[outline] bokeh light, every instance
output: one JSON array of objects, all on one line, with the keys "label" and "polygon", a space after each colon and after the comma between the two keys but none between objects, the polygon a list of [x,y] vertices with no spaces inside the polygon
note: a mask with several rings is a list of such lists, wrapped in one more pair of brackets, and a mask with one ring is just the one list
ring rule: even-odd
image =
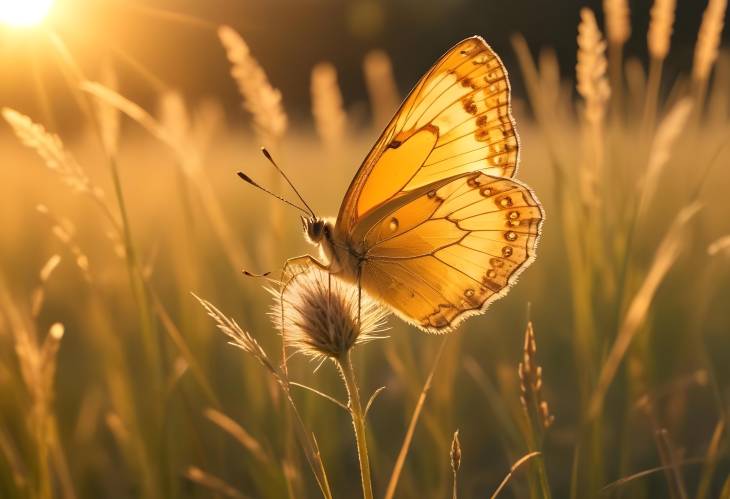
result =
[{"label": "bokeh light", "polygon": [[50,11],[53,4],[53,0],[0,0],[0,23],[15,27],[31,27],[40,24],[47,16]]}]

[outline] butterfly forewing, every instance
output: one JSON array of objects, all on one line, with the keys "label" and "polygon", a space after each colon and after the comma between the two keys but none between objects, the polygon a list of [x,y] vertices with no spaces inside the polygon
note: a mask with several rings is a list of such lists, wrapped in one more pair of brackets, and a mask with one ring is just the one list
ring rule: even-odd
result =
[{"label": "butterfly forewing", "polygon": [[366,235],[367,252],[362,271],[362,286],[371,294],[389,305],[403,318],[428,331],[443,332],[451,330],[463,319],[484,309],[507,290],[521,272],[533,259],[543,217],[540,205],[531,190],[513,179],[499,178],[480,173],[459,176],[409,201],[372,226]]},{"label": "butterfly forewing", "polygon": [[519,145],[510,108],[510,89],[506,70],[500,59],[481,37],[472,37],[461,42],[447,52],[415,86],[366,159],[352,182],[343,202],[337,221],[337,229],[343,239],[363,234],[362,228],[354,229],[363,219],[371,219],[368,214],[389,201],[435,182],[468,172],[479,171],[499,177],[512,177],[518,164]]}]

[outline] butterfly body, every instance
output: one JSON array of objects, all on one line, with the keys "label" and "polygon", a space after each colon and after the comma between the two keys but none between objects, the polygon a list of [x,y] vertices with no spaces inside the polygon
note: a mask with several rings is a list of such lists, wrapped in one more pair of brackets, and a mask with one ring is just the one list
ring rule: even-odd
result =
[{"label": "butterfly body", "polygon": [[326,268],[329,273],[337,276],[347,282],[354,284],[357,280],[358,271],[364,256],[353,247],[345,241],[337,240],[334,222],[330,219],[310,218],[302,218],[305,236],[309,242],[319,248],[320,258],[319,262],[320,266]]},{"label": "butterfly body", "polygon": [[533,261],[544,215],[541,205],[530,188],[513,178],[519,162],[519,141],[510,107],[510,88],[505,66],[483,39],[472,36],[450,49],[414,87],[359,169],[346,194],[336,221],[303,217],[306,238],[320,248],[321,262],[307,257],[299,263],[316,264],[342,280],[355,284],[388,306],[402,318],[428,332],[449,332],[467,317],[483,312],[490,303],[507,293],[519,274]]}]

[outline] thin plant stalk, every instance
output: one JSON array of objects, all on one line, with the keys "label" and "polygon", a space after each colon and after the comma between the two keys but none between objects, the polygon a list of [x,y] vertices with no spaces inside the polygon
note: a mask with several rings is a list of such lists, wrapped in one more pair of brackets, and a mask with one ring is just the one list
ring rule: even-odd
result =
[{"label": "thin plant stalk", "polygon": [[441,343],[428,376],[424,384],[415,407],[407,430],[397,458],[386,490],[385,499],[393,499],[404,464],[412,441],[416,426],[425,403],[428,392],[430,390],[433,378],[441,356],[449,337],[445,336]]},{"label": "thin plant stalk", "polygon": [[536,456],[540,456],[540,452],[533,451],[527,454],[522,457],[513,464],[505,477],[499,485],[495,491],[490,497],[490,499],[496,499],[508,483],[516,471],[525,463]]},{"label": "thin plant stalk", "polygon": [[647,83],[645,103],[642,125],[642,132],[645,137],[649,137],[653,130],[656,118],[657,108],[661,86],[661,81],[663,69],[663,59],[652,57],[649,64],[649,71]]},{"label": "thin plant stalk", "polygon": [[356,440],[359,459],[360,470],[362,485],[364,499],[373,499],[373,495],[371,478],[369,457],[365,429],[365,420],[350,354],[348,351],[337,360],[337,364],[346,386],[349,400],[348,405],[353,424]]}]

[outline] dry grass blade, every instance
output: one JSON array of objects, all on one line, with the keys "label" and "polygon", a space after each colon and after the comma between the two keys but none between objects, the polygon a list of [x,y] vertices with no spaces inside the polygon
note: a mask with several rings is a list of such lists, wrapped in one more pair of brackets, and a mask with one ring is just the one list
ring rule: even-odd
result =
[{"label": "dry grass blade", "polygon": [[687,499],[687,495],[683,477],[680,468],[681,465],[678,460],[677,451],[675,451],[674,446],[670,440],[668,431],[664,428],[660,428],[655,433],[655,437],[658,449],[662,462],[666,469],[667,481],[672,498],[683,499]]},{"label": "dry grass blade", "polygon": [[217,410],[212,408],[207,408],[204,413],[207,418],[238,441],[243,447],[249,451],[261,462],[267,464],[271,462],[271,458],[258,441],[252,436],[239,424],[228,416]]},{"label": "dry grass blade", "polygon": [[185,473],[185,477],[189,480],[199,485],[208,489],[215,494],[220,494],[226,497],[237,499],[247,499],[245,495],[220,478],[209,473],[195,466],[190,466]]},{"label": "dry grass blade", "polygon": [[364,418],[367,418],[367,416],[374,402],[380,393],[386,389],[386,387],[385,386],[381,386],[374,391],[370,397],[366,405],[364,412]]},{"label": "dry grass blade", "polygon": [[218,34],[231,65],[231,74],[237,84],[240,93],[243,98],[243,106],[253,117],[256,130],[264,144],[271,145],[271,141],[275,142],[282,138],[287,129],[288,119],[282,104],[282,97],[280,91],[271,85],[265,72],[257,60],[253,57],[248,46],[239,34],[232,28],[224,25],[219,27]]},{"label": "dry grass blade", "polygon": [[[622,486],[635,480],[660,472],[669,470],[669,466],[663,465],[648,469],[647,469],[619,479],[604,486],[600,490],[601,493],[607,493],[611,491],[611,489]],[[687,459],[676,465],[680,466],[686,466],[703,462],[703,459],[699,458],[695,458],[691,459]]]},{"label": "dry grass blade", "polygon": [[641,324],[646,317],[655,294],[659,286],[681,252],[687,224],[700,208],[696,203],[686,207],[680,212],[658,248],[651,266],[642,284],[630,304],[612,347],[603,365],[589,405],[588,414],[588,419],[592,421],[602,410],[605,395],[620,365],[622,360]]},{"label": "dry grass blade", "polygon": [[198,383],[205,393],[210,403],[218,406],[220,405],[213,389],[205,375],[197,360],[190,349],[184,337],[175,324],[155,290],[145,281],[145,285],[151,302],[156,314],[159,318],[165,332],[176,347],[189,366],[193,375]]},{"label": "dry grass blade", "polygon": [[672,155],[672,150],[677,140],[684,130],[691,113],[693,105],[691,98],[684,98],[675,104],[659,125],[650,150],[649,160],[643,181],[638,187],[640,198],[639,214],[640,216],[649,204],[656,190],[660,175]]},{"label": "dry grass blade", "polygon": [[47,131],[43,126],[32,121],[29,117],[9,108],[2,108],[2,116],[11,126],[19,139],[24,145],[36,151],[43,160],[48,168],[58,174],[63,182],[75,191],[87,193],[91,191],[91,182],[81,167],[70,153],[66,150],[60,137]]},{"label": "dry grass blade", "polygon": [[194,107],[192,111],[192,134],[195,140],[198,151],[206,151],[215,137],[219,135],[223,128],[225,120],[225,111],[220,101],[212,98],[205,98]]},{"label": "dry grass blade", "polygon": [[190,149],[189,135],[190,135],[191,124],[189,114],[183,97],[179,92],[170,90],[161,94],[158,102],[159,114],[159,124],[169,135],[175,144],[175,148],[179,150]]},{"label": "dry grass blade", "polygon": [[516,418],[514,418],[506,406],[505,398],[501,396],[498,389],[489,378],[477,361],[473,357],[467,356],[463,364],[464,370],[468,373],[485,396],[488,405],[496,418],[498,422],[497,426],[500,430],[501,434],[508,438],[510,445],[515,446],[522,445],[523,440],[518,431],[516,424]]},{"label": "dry grass blade", "polygon": [[343,409],[349,414],[349,409],[346,404],[338,400],[334,397],[312,387],[299,383],[290,381],[289,385],[304,389],[321,397],[329,401]]},{"label": "dry grass blade", "polygon": [[50,277],[61,261],[60,255],[56,254],[48,259],[39,272],[39,283],[32,293],[31,300],[31,314],[34,318],[38,316],[45,300],[45,286]]},{"label": "dry grass blade", "polygon": [[675,19],[676,0],[654,0],[650,13],[650,22],[647,34],[647,41],[649,52],[652,58],[660,60],[665,59],[669,51],[672,32]]},{"label": "dry grass blade", "polygon": [[720,493],[719,499],[730,499],[730,476],[728,476],[725,481],[722,487],[722,489]]},{"label": "dry grass blade", "polygon": [[[102,141],[106,150],[113,155],[117,153],[118,147],[120,128],[120,117],[119,110],[105,101],[101,100],[97,100],[96,108],[101,136]],[[108,88],[116,91],[118,87],[118,78],[110,59],[106,58],[101,64],[100,82]]]},{"label": "dry grass blade", "polygon": [[727,6],[727,0],[709,0],[704,13],[697,40],[695,47],[692,74],[694,81],[706,81],[709,77],[710,72],[717,58],[724,24],[724,19]]},{"label": "dry grass blade", "polygon": [[333,64],[324,62],[318,64],[312,69],[311,82],[312,114],[315,120],[316,129],[323,142],[330,147],[338,145],[341,141],[345,134],[347,123],[347,116],[343,106],[343,99],[337,79],[337,73]]},{"label": "dry grass blade", "polygon": [[702,472],[695,499],[704,499],[709,496],[711,488],[712,479],[717,463],[720,446],[725,430],[725,421],[722,419],[717,423],[705,455],[705,465]]},{"label": "dry grass blade", "polygon": [[[546,144],[550,157],[550,164],[558,177],[563,174],[560,168],[561,161],[560,156],[561,149],[557,144],[557,127],[553,127],[556,109],[549,100],[549,95],[544,92],[543,88],[546,84],[543,74],[539,72],[530,52],[527,42],[521,34],[515,34],[510,38],[519,63],[531,106],[537,121],[546,137]],[[547,87],[551,87],[551,83],[547,83]]]},{"label": "dry grass blade", "polygon": [[490,497],[490,499],[495,499],[509,482],[512,477],[517,470],[524,464],[533,458],[542,454],[539,452],[530,452],[515,462],[510,469],[510,470],[495,491]]},{"label": "dry grass blade", "polygon": [[28,480],[28,475],[27,470],[19,453],[18,450],[4,429],[0,425],[0,454],[4,457],[16,487],[21,488],[27,484]]},{"label": "dry grass blade", "polygon": [[42,284],[48,281],[51,275],[61,262],[61,258],[59,254],[55,254],[48,259],[39,272],[39,277]]},{"label": "dry grass blade", "polygon": [[430,372],[426,379],[411,417],[410,422],[403,441],[389,480],[385,495],[385,499],[393,499],[405,461],[408,454],[415,430],[417,424],[421,413],[437,367],[442,354],[449,337],[447,335],[442,341],[438,351],[434,359]]},{"label": "dry grass blade", "polygon": [[631,57],[626,60],[624,67],[626,84],[628,91],[628,97],[627,101],[630,105],[639,107],[644,101],[646,94],[647,78],[642,61],[635,57]]},{"label": "dry grass blade", "polygon": [[726,256],[730,256],[730,234],[725,236],[721,237],[716,240],[708,246],[707,251],[710,256],[714,256],[720,254],[725,254]]},{"label": "dry grass blade", "polygon": [[117,92],[97,82],[87,81],[81,82],[81,89],[97,98],[125,114],[130,118],[138,123],[157,139],[168,145],[174,150],[176,145],[175,141],[159,122],[140,106],[126,98]]},{"label": "dry grass blade", "polygon": [[[202,195],[204,189],[201,184],[208,182],[208,178],[202,174],[203,154],[205,142],[201,142],[199,123],[194,124],[187,107],[183,96],[179,91],[167,90],[161,94],[158,103],[159,123],[173,142],[178,164],[184,174],[193,181],[194,185]],[[207,142],[209,138],[204,135],[211,132],[204,131],[210,125],[203,123],[203,130],[202,140]],[[191,213],[190,201],[186,195],[187,212]],[[210,206],[203,207],[210,216],[212,210]]]}]

